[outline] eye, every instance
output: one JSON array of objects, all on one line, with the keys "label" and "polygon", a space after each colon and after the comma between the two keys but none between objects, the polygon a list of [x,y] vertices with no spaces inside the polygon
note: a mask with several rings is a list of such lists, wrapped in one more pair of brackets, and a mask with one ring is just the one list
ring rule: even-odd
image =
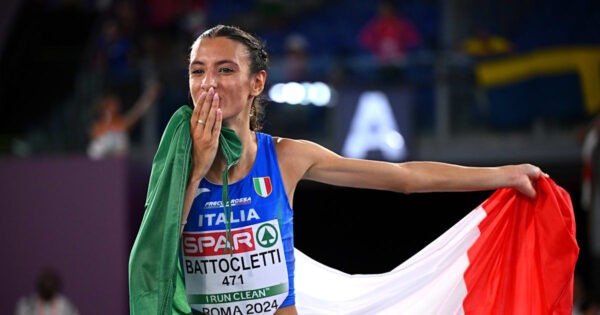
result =
[{"label": "eye", "polygon": [[224,73],[233,73],[234,71],[233,69],[225,67],[222,68],[221,69],[220,67],[219,72]]},{"label": "eye", "polygon": [[204,70],[202,69],[190,69],[190,74],[196,75],[200,75],[204,73]]}]

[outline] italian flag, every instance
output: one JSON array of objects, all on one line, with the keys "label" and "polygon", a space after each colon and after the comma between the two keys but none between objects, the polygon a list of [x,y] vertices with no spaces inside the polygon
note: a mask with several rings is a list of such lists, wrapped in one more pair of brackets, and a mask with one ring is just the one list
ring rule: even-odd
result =
[{"label": "italian flag", "polygon": [[574,270],[579,251],[575,236],[575,224],[572,204],[568,193],[549,178],[543,178],[537,181],[537,197],[531,200],[512,189],[500,189],[451,228],[419,252],[389,272],[381,274],[363,275],[350,275],[321,264],[296,249],[296,301],[299,314],[419,314],[572,314]]},{"label": "italian flag", "polygon": [[256,192],[259,196],[263,197],[267,197],[271,194],[272,190],[272,186],[271,182],[270,177],[266,176],[268,177],[257,177],[253,178],[253,184]]}]

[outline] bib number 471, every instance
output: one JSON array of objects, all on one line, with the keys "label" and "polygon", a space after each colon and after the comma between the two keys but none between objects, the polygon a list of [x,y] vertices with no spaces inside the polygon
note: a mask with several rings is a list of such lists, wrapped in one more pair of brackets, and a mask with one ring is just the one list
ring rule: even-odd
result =
[{"label": "bib number 471", "polygon": [[241,275],[232,275],[228,276],[225,276],[222,282],[222,284],[227,286],[232,285],[240,284],[244,284],[243,276]]}]

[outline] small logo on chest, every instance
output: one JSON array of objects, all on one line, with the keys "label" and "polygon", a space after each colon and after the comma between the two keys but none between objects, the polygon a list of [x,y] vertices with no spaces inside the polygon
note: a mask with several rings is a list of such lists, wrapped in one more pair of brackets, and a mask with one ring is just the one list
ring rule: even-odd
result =
[{"label": "small logo on chest", "polygon": [[272,189],[272,185],[271,180],[269,176],[265,177],[254,177],[253,180],[253,185],[255,190],[258,195],[264,198],[268,197],[271,193],[273,188]]}]

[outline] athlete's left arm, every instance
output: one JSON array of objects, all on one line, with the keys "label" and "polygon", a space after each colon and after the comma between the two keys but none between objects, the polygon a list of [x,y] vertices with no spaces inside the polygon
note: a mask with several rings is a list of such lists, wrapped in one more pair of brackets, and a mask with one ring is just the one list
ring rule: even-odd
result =
[{"label": "athlete's left arm", "polygon": [[280,139],[280,143],[285,144],[278,151],[278,157],[282,166],[290,169],[291,178],[312,180],[333,185],[394,191],[404,193],[453,191],[467,191],[490,190],[505,187],[512,187],[531,197],[535,196],[534,182],[540,176],[546,175],[537,167],[529,164],[498,166],[500,167],[471,167],[445,163],[424,161],[396,163],[358,159],[345,158],[313,142],[300,140]]}]

